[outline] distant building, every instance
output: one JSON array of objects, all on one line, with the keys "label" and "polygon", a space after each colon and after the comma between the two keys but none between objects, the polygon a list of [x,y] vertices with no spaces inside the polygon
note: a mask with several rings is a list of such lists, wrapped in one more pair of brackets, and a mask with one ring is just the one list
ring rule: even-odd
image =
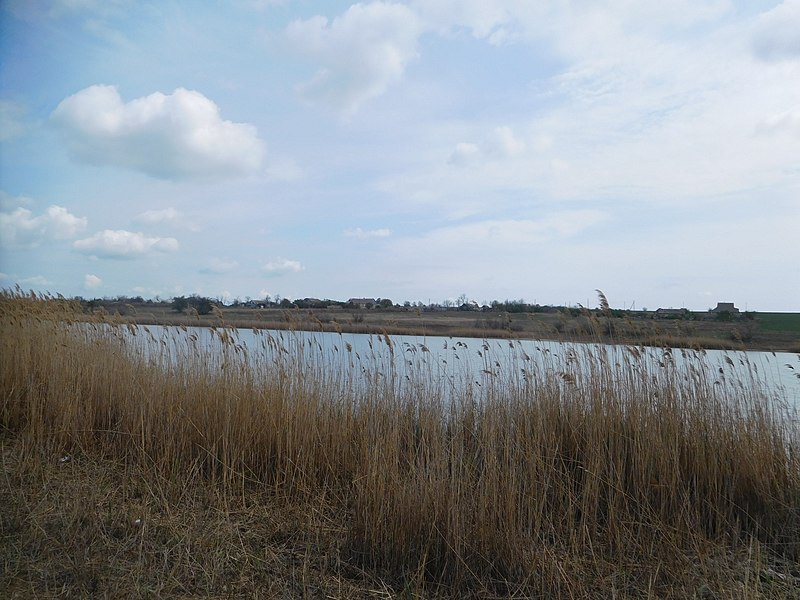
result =
[{"label": "distant building", "polygon": [[735,307],[733,302],[718,302],[716,308],[710,310],[711,313],[718,315],[722,313],[728,313],[732,315],[736,315],[740,312],[738,308]]},{"label": "distant building", "polygon": [[374,307],[378,302],[373,298],[351,298],[348,300],[348,304],[354,307],[362,309]]}]

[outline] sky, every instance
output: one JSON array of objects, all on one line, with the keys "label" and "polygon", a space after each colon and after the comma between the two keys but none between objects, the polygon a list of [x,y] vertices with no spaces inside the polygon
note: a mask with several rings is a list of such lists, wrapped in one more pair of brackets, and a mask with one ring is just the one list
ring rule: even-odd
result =
[{"label": "sky", "polygon": [[427,304],[465,296],[478,302],[513,299],[545,305],[598,305],[595,289],[603,290],[613,308],[709,308],[725,300],[744,310],[800,312],[800,0],[557,0],[418,0],[364,3],[263,0],[0,0],[0,287],[85,297],[140,296],[165,299],[194,293],[220,299],[379,297]]}]

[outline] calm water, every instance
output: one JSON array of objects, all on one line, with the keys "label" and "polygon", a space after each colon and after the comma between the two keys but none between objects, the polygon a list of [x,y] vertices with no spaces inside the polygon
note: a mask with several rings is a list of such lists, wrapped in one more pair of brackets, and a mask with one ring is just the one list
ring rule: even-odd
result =
[{"label": "calm water", "polygon": [[169,366],[192,358],[213,368],[249,368],[266,377],[276,369],[285,368],[299,360],[316,376],[349,381],[354,388],[371,383],[378,379],[399,385],[406,381],[425,387],[431,393],[457,394],[468,388],[479,395],[498,381],[517,386],[535,385],[534,379],[546,373],[589,375],[603,364],[603,370],[625,378],[632,369],[655,379],[699,377],[723,393],[734,395],[750,390],[764,390],[769,398],[800,410],[800,354],[706,350],[701,351],[522,340],[485,340],[473,338],[400,336],[248,330],[138,326],[123,329],[132,348],[153,360]]}]

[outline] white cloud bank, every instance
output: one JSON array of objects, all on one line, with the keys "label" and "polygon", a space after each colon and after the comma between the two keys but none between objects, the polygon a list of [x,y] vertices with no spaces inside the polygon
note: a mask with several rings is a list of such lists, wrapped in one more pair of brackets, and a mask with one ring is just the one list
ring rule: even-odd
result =
[{"label": "white cloud bank", "polygon": [[266,263],[262,267],[262,271],[271,275],[277,275],[295,272],[299,272],[304,270],[304,266],[298,261],[281,258],[277,258]]},{"label": "white cloud bank", "polygon": [[301,94],[311,101],[321,101],[346,114],[354,114],[364,102],[382,94],[393,84],[401,79],[408,65],[417,55],[417,40],[421,30],[419,20],[413,11],[404,5],[380,2],[366,4],[354,4],[346,12],[330,21],[322,16],[291,22],[287,29],[287,37],[290,43],[321,66],[313,79],[300,87]]},{"label": "white cloud bank", "polygon": [[60,240],[73,238],[85,230],[88,220],[84,217],[77,217],[61,206],[53,205],[48,208],[43,215],[36,216],[28,209],[19,207],[12,211],[0,213],[0,239],[5,246],[32,247],[49,240]]},{"label": "white cloud bank", "polygon": [[788,0],[760,16],[753,41],[753,45],[756,55],[763,60],[774,61],[788,59],[800,59],[800,0]]},{"label": "white cloud bank", "polygon": [[59,129],[70,151],[78,160],[97,165],[109,165],[136,170],[156,178],[172,180],[212,180],[252,175],[262,168],[264,147],[254,126],[222,120],[217,105],[199,92],[178,88],[170,96],[159,92],[124,103],[115,86],[94,85],[64,99],[51,115],[51,120]]},{"label": "white cloud bank", "polygon": [[72,246],[78,252],[99,258],[122,259],[141,257],[153,253],[169,253],[177,251],[179,247],[178,241],[174,238],[148,237],[143,234],[122,230],[104,230],[88,238],[75,241]]}]

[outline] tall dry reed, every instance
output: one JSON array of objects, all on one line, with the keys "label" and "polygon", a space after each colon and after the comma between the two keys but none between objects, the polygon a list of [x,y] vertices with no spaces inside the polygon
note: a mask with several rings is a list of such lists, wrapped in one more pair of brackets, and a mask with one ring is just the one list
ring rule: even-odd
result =
[{"label": "tall dry reed", "polygon": [[[699,580],[721,592],[758,586],[760,567],[738,568],[742,560],[795,561],[800,557],[800,465],[797,424],[777,398],[763,387],[755,366],[730,360],[728,372],[712,372],[700,352],[678,357],[664,349],[654,363],[641,348],[587,351],[576,345],[557,357],[545,350],[536,361],[511,344],[503,358],[484,343],[481,376],[447,391],[429,368],[402,377],[393,367],[398,349],[390,338],[375,338],[384,351],[363,358],[344,342],[332,353],[305,336],[259,333],[260,349],[245,346],[234,331],[221,326],[208,332],[219,344],[213,351],[190,330],[157,336],[147,328],[76,318],[76,305],[60,299],[5,291],[0,302],[0,379],[2,435],[19,436],[31,453],[86,454],[117,458],[179,482],[212,481],[233,496],[265,489],[286,499],[318,497],[340,512],[347,525],[344,546],[358,564],[420,589],[568,597],[610,594],[660,596],[692,594]],[[269,359],[250,360],[256,351]]]}]

